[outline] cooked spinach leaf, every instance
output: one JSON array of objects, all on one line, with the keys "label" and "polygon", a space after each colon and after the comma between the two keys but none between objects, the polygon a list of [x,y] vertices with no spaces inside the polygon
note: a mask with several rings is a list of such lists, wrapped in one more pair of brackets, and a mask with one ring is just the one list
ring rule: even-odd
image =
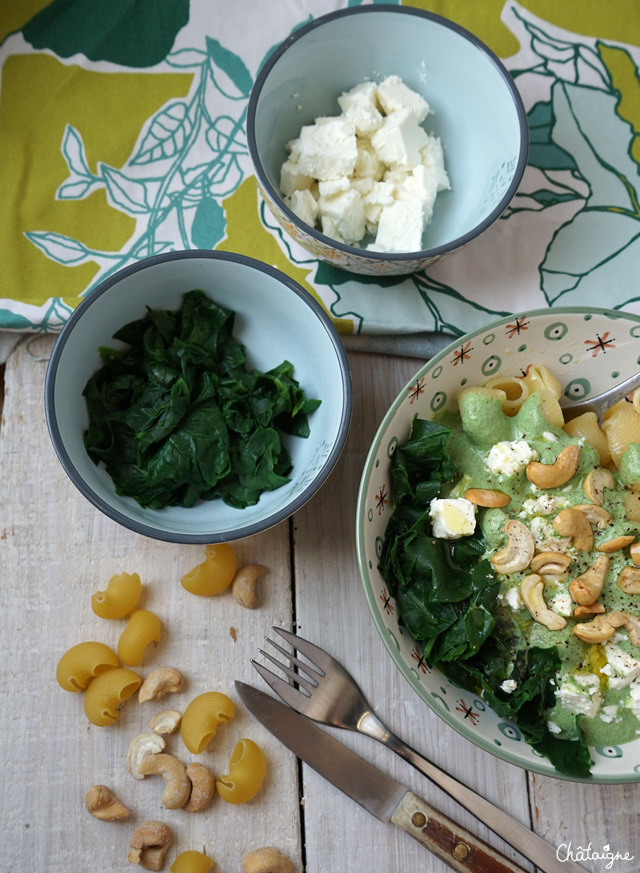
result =
[{"label": "cooked spinach leaf", "polygon": [[[515,722],[527,742],[560,771],[582,778],[590,771],[590,754],[577,726],[578,740],[561,739],[547,731],[545,713],[554,705],[553,681],[561,665],[556,648],[529,647],[523,631],[499,602],[500,584],[489,561],[481,557],[487,549],[478,534],[457,540],[438,539],[432,536],[429,514],[429,501],[439,495],[443,484],[456,478],[456,471],[446,450],[450,430],[436,423],[415,418],[409,440],[397,448],[392,460],[391,472],[396,505],[386,529],[379,568],[397,602],[400,618],[413,638],[422,645],[425,662],[436,667],[456,685],[482,695],[498,715]],[[509,694],[500,687],[506,679],[516,680],[516,690]]]},{"label": "cooked spinach leaf", "polygon": [[211,300],[202,290],[185,293],[181,309],[173,311],[147,309],[147,315],[122,327],[113,337],[125,344],[126,349],[100,348],[103,365],[88,381],[84,390],[90,422],[84,436],[85,446],[94,463],[103,462],[119,494],[132,497],[143,507],[159,508],[170,505],[193,506],[198,500],[218,498],[239,509],[255,504],[263,491],[273,490],[287,483],[293,462],[281,439],[282,433],[304,438],[310,434],[308,417],[321,402],[307,397],[293,376],[293,365],[286,360],[267,372],[248,370],[245,349],[233,335],[234,313]]}]

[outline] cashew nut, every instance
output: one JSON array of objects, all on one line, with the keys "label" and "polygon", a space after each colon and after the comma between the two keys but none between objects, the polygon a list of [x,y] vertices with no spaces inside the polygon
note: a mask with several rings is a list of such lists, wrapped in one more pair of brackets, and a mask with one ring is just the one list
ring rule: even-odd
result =
[{"label": "cashew nut", "polygon": [[160,775],[166,783],[162,796],[163,806],[167,809],[177,809],[183,807],[189,798],[191,791],[191,782],[187,775],[185,766],[174,756],[164,753],[158,753],[146,757],[140,762],[139,771],[144,776],[154,774]]},{"label": "cashew nut", "polygon": [[530,566],[532,571],[542,576],[547,575],[559,576],[564,574],[571,563],[571,557],[564,553],[549,551],[543,551],[536,554],[531,561]]},{"label": "cashew nut", "polygon": [[586,476],[583,482],[583,491],[592,503],[601,506],[604,501],[604,493],[605,489],[611,489],[615,487],[615,481],[612,474],[608,471],[600,467],[597,467],[590,471]]},{"label": "cashew nut", "polygon": [[161,869],[164,858],[172,842],[171,832],[168,826],[162,822],[154,820],[149,820],[139,825],[132,834],[129,845],[128,859],[130,863],[137,863],[146,870],[157,871]]},{"label": "cashew nut", "polygon": [[574,618],[582,618],[591,615],[602,614],[606,611],[604,605],[597,601],[591,604],[589,604],[576,606],[573,612]]},{"label": "cashew nut", "polygon": [[509,495],[499,490],[479,488],[472,488],[466,490],[464,495],[467,500],[476,505],[483,507],[503,507],[509,504],[511,499]]},{"label": "cashew nut", "polygon": [[595,616],[593,620],[589,622],[577,623],[573,628],[573,633],[584,642],[592,644],[604,642],[612,637],[615,632],[615,628],[610,621],[610,615],[600,614]]},{"label": "cashew nut", "polygon": [[567,508],[560,511],[553,522],[554,529],[562,536],[572,537],[573,546],[580,551],[590,551],[593,549],[594,537],[592,528],[586,516],[580,511],[573,508]]},{"label": "cashew nut", "polygon": [[522,522],[512,519],[505,524],[505,532],[508,537],[508,545],[491,557],[491,562],[496,572],[503,574],[510,574],[523,570],[528,567],[534,555],[535,549],[535,543],[531,532]]},{"label": "cashew nut", "polygon": [[545,489],[557,488],[570,480],[577,470],[580,453],[580,446],[576,444],[571,444],[562,449],[553,464],[546,464],[536,461],[531,461],[526,468],[527,478],[536,486]]},{"label": "cashew nut", "polygon": [[635,536],[631,535],[621,535],[610,540],[603,542],[596,547],[598,552],[609,553],[621,550],[634,541]]},{"label": "cashew nut", "polygon": [[640,485],[631,485],[625,490],[624,501],[625,516],[627,520],[636,523],[640,522]]},{"label": "cashew nut", "polygon": [[256,582],[259,577],[263,575],[265,571],[265,567],[255,564],[242,566],[235,576],[232,585],[232,593],[236,601],[242,606],[249,609],[254,609],[258,607],[259,603],[256,593]]},{"label": "cashew nut", "polygon": [[294,873],[294,868],[290,859],[282,854],[276,849],[272,847],[264,847],[246,855],[242,862],[242,867],[243,873]]},{"label": "cashew nut", "polygon": [[129,817],[131,811],[121,803],[107,786],[103,785],[93,785],[87,792],[85,799],[85,804],[87,811],[97,819],[110,822],[123,820]]},{"label": "cashew nut", "polygon": [[640,566],[640,541],[635,543],[630,547],[629,552],[631,558],[633,562],[636,566]]},{"label": "cashew nut", "polygon": [[640,618],[625,611],[614,611],[608,615],[610,623],[615,628],[623,627],[628,631],[630,640],[635,646],[640,647]]},{"label": "cashew nut", "polygon": [[172,667],[159,667],[150,673],[141,685],[139,692],[139,701],[140,703],[153,699],[158,699],[170,693],[178,693],[182,690],[183,682],[183,676],[178,670]]},{"label": "cashew nut", "polygon": [[587,518],[590,523],[596,526],[599,530],[603,530],[612,522],[612,518],[609,512],[599,505],[590,503],[578,504],[571,508],[581,511]]},{"label": "cashew nut", "polygon": [[609,565],[609,557],[603,554],[598,556],[593,564],[582,574],[573,579],[569,586],[569,591],[573,601],[581,605],[589,605],[595,602],[600,595],[602,591]]},{"label": "cashew nut", "polygon": [[166,745],[164,738],[155,733],[145,733],[138,735],[131,740],[128,750],[127,757],[127,767],[129,772],[135,779],[142,780],[144,776],[139,769],[141,763],[147,756],[161,753],[164,749]]},{"label": "cashew nut", "polygon": [[172,710],[163,710],[155,715],[150,722],[150,726],[153,731],[158,734],[171,734],[176,730],[180,723],[182,717],[180,712]]},{"label": "cashew nut", "polygon": [[617,581],[618,585],[624,593],[633,595],[640,594],[640,567],[636,566],[625,566],[619,574]]},{"label": "cashew nut", "polygon": [[191,762],[186,769],[186,773],[190,780],[192,786],[190,795],[188,801],[182,808],[185,812],[197,812],[202,810],[210,803],[215,791],[215,778],[209,769],[199,762]]},{"label": "cashew nut", "polygon": [[566,626],[566,620],[561,616],[549,609],[544,600],[544,583],[540,576],[536,574],[529,574],[523,580],[520,587],[520,592],[524,603],[535,621],[545,626],[551,630],[560,630]]}]

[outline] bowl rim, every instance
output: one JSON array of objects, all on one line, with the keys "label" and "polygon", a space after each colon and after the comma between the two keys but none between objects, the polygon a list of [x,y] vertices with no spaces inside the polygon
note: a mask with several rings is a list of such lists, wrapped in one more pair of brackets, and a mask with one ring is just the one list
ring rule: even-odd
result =
[{"label": "bowl rim", "polygon": [[[400,264],[406,261],[436,258],[458,249],[479,236],[497,220],[509,204],[521,182],[527,164],[529,147],[529,130],[526,112],[522,98],[513,79],[499,57],[481,40],[470,31],[446,17],[414,7],[398,6],[383,3],[370,6],[352,7],[325,14],[295,31],[276,48],[262,66],[255,80],[248,103],[246,129],[249,154],[259,184],[277,204],[292,224],[318,242],[345,254],[380,262],[387,261]],[[392,253],[370,251],[335,240],[303,222],[285,203],[280,192],[275,189],[264,170],[256,144],[255,121],[257,107],[266,79],[281,56],[294,44],[310,32],[333,20],[354,15],[374,15],[380,13],[410,15],[429,20],[460,35],[484,54],[497,70],[509,91],[517,113],[521,144],[517,163],[512,180],[502,197],[488,216],[473,229],[445,244],[414,252]]]},{"label": "bowl rim", "polygon": [[368,571],[365,551],[364,518],[365,513],[366,485],[372,474],[376,455],[387,427],[406,397],[406,387],[459,347],[460,343],[523,317],[548,316],[551,320],[557,315],[599,315],[613,319],[619,318],[640,324],[640,315],[622,310],[594,307],[560,306],[520,311],[491,321],[454,339],[443,349],[423,364],[405,386],[400,390],[383,417],[370,444],[362,470],[357,497],[355,531],[357,563],[361,582],[370,615],[377,631],[394,664],[412,689],[429,709],[439,718],[474,745],[496,757],[522,769],[565,781],[589,784],[628,784],[640,782],[640,774],[615,774],[604,776],[593,774],[582,778],[559,772],[543,757],[539,766],[534,761],[522,762],[510,755],[505,747],[497,748],[492,741],[474,733],[461,722],[447,713],[434,708],[427,697],[421,693],[422,686],[413,681],[385,627],[371,586],[368,582]]},{"label": "bowl rim", "polygon": [[[335,326],[321,305],[300,285],[285,273],[249,256],[228,252],[196,249],[164,253],[149,257],[121,269],[101,281],[80,303],[72,313],[59,334],[50,357],[45,378],[44,400],[45,416],[52,444],[62,466],[72,482],[85,498],[104,514],[124,527],[142,535],[167,542],[187,544],[204,544],[225,542],[243,538],[259,533],[285,520],[305,504],[327,479],[343,449],[350,426],[352,409],[352,385],[348,355]],[[94,302],[122,279],[141,271],[168,262],[194,259],[233,262],[266,274],[288,288],[310,308],[324,328],[338,359],[343,397],[339,426],[335,441],[319,472],[296,498],[271,516],[223,533],[195,534],[165,531],[131,518],[98,495],[81,476],[67,452],[62,440],[58,423],[59,417],[55,402],[55,386],[57,370],[66,345],[74,328]]]}]

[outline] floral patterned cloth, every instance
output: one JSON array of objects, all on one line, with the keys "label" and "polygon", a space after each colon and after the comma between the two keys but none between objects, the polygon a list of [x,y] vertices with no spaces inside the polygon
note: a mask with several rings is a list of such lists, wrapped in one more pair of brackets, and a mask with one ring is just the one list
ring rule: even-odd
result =
[{"label": "floral patterned cloth", "polygon": [[28,332],[58,332],[77,303],[106,276],[148,255],[178,249],[201,248],[233,251],[259,258],[287,272],[323,303],[349,346],[427,356],[453,338],[507,313],[556,305],[603,306],[640,312],[640,14],[635,0],[584,0],[579,4],[550,3],[545,0],[485,0],[464,4],[451,0],[414,0],[413,5],[448,16],[477,34],[502,58],[522,93],[530,128],[530,159],[519,191],[501,220],[462,251],[417,275],[395,278],[360,277],[315,260],[284,235],[258,195],[245,139],[246,106],[255,76],[271,51],[301,23],[364,0],[232,0],[4,0],[0,13],[0,226],[4,252],[0,264],[0,358],[9,338]]}]

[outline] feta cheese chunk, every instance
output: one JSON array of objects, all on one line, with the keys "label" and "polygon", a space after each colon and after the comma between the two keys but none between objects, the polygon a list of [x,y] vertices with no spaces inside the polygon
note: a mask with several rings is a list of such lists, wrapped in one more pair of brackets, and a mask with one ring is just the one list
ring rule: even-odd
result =
[{"label": "feta cheese chunk", "polygon": [[378,109],[376,97],[376,85],[371,82],[365,82],[344,93],[337,99],[343,113],[354,125],[356,132],[359,136],[367,136],[380,127],[384,118]]},{"label": "feta cheese chunk", "polygon": [[423,230],[422,213],[422,204],[417,200],[404,201],[396,200],[387,206],[383,207],[378,220],[378,227],[375,242],[368,246],[369,250],[384,252],[416,252],[422,250],[422,234]]},{"label": "feta cheese chunk", "polygon": [[282,192],[286,197],[290,197],[294,191],[305,190],[310,189],[314,181],[312,177],[304,175],[300,173],[298,163],[290,159],[281,166],[280,187]]},{"label": "feta cheese chunk", "polygon": [[310,191],[306,190],[297,190],[293,191],[290,201],[291,209],[307,224],[312,225],[315,223],[318,213],[318,203]]},{"label": "feta cheese chunk", "polygon": [[300,136],[300,147],[298,161],[299,172],[320,181],[324,181],[350,175],[354,170],[357,158],[357,149],[355,127],[349,119],[341,117],[317,119],[315,124],[303,127]]},{"label": "feta cheese chunk", "polygon": [[423,161],[419,148],[425,145],[428,138],[426,132],[416,122],[415,116],[409,109],[403,109],[386,116],[381,126],[371,137],[371,143],[380,160],[392,168],[412,168]]},{"label": "feta cheese chunk", "polygon": [[439,138],[431,135],[429,135],[426,142],[420,149],[423,164],[436,179],[436,183],[437,191],[450,190],[450,181],[445,169],[443,148]]},{"label": "feta cheese chunk", "polygon": [[476,506],[464,498],[434,498],[430,504],[430,513],[433,536],[442,539],[456,539],[473,534],[476,523],[475,512]]},{"label": "feta cheese chunk", "polygon": [[555,692],[556,697],[561,706],[568,710],[577,714],[583,714],[589,717],[594,716],[599,708],[602,698],[600,690],[600,680],[597,674],[590,673],[568,674],[564,677],[560,686]]},{"label": "feta cheese chunk", "polygon": [[496,443],[489,452],[485,462],[486,467],[494,473],[509,476],[513,476],[522,471],[530,461],[538,459],[538,453],[524,440],[516,440],[512,441],[504,441]]},{"label": "feta cheese chunk", "polygon": [[511,679],[507,679],[501,683],[500,688],[503,692],[510,694],[516,690],[517,686],[517,682]]},{"label": "feta cheese chunk", "polygon": [[631,655],[627,653],[618,645],[608,640],[604,645],[604,651],[608,662],[601,668],[601,672],[609,677],[608,683],[610,688],[614,690],[624,688],[630,685],[640,674],[640,662]]},{"label": "feta cheese chunk", "polygon": [[567,498],[546,494],[542,494],[534,498],[528,498],[523,501],[521,515],[526,516],[558,514],[561,509],[569,506],[569,502]]},{"label": "feta cheese chunk", "polygon": [[352,244],[363,238],[365,231],[365,218],[363,202],[359,193],[355,190],[350,189],[329,197],[319,197],[318,208],[323,218],[330,218],[341,237],[348,244]]},{"label": "feta cheese chunk", "polygon": [[413,114],[417,122],[421,123],[431,111],[428,102],[420,95],[411,89],[396,75],[389,75],[376,89],[376,96],[384,112],[388,115],[398,111],[407,110]]}]

